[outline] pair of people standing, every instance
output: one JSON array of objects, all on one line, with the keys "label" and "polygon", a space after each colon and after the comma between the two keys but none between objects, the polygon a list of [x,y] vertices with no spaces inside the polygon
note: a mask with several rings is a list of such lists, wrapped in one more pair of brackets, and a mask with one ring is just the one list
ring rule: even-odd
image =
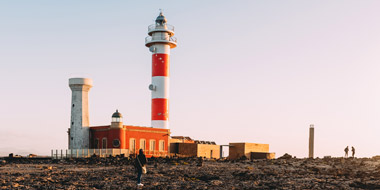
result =
[{"label": "pair of people standing", "polygon": [[[345,157],[347,158],[348,157],[349,147],[348,145],[344,150],[345,152]],[[351,149],[352,153],[352,157],[354,157],[355,153],[355,149],[352,145]]]}]

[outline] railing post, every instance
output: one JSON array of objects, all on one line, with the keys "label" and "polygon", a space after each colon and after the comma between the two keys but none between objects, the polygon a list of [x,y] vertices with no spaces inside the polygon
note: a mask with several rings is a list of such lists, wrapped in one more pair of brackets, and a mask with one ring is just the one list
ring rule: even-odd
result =
[{"label": "railing post", "polygon": [[66,160],[68,157],[68,150],[66,149],[65,153],[66,151]]},{"label": "railing post", "polygon": [[63,159],[63,150],[61,148],[61,159]]},{"label": "railing post", "polygon": [[56,149],[56,159],[58,159],[58,149]]}]

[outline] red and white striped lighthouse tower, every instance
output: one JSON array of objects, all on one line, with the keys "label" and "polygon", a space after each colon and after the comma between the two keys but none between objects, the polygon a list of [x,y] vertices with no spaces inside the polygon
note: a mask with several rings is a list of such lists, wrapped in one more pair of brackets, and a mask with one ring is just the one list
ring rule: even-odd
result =
[{"label": "red and white striped lighthouse tower", "polygon": [[156,128],[160,128],[169,129],[169,63],[170,49],[177,47],[177,41],[174,35],[174,27],[167,24],[167,21],[161,11],[160,14],[155,21],[155,24],[148,26],[148,32],[149,36],[145,38],[145,44],[149,49],[152,53],[152,84],[148,87],[152,92],[152,98],[151,123],[152,127]]}]

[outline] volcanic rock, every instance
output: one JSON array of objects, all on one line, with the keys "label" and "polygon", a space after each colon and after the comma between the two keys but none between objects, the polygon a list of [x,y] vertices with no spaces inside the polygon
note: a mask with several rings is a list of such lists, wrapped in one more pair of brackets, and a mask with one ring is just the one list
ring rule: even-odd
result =
[{"label": "volcanic rock", "polygon": [[[352,159],[336,158],[312,159],[297,159],[284,155],[283,159],[265,160],[243,160],[234,162],[226,161],[202,160],[202,167],[196,167],[199,161],[195,158],[156,158],[150,161],[147,167],[148,173],[143,175],[144,189],[380,189],[380,162],[375,158],[371,159],[367,158]],[[137,175],[134,168],[134,161],[128,158],[92,158],[84,159],[42,160],[26,158],[15,158],[0,167],[0,189],[137,189],[136,183]]]}]

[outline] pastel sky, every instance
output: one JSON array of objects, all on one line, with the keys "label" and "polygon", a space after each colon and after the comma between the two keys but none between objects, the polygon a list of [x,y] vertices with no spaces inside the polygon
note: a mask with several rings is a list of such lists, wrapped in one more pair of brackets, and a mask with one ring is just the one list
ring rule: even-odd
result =
[{"label": "pastel sky", "polygon": [[218,144],[226,144],[230,142],[270,143],[270,151],[281,157],[285,152],[298,157],[306,157],[308,153],[308,132],[310,123],[315,125],[315,155],[319,157],[328,156],[343,156],[345,146],[355,146],[358,157],[368,157],[380,154],[380,0],[338,0],[334,1],[298,0],[200,1],[135,1],[113,0],[109,1],[87,0],[79,1],[16,0],[0,2],[0,156],[8,153],[49,155],[51,149],[67,149],[67,131],[70,125],[70,105],[71,91],[68,86],[68,78],[75,76],[87,76],[93,78],[94,86],[90,92],[90,125],[110,125],[112,113],[117,109],[124,115],[125,125],[150,126],[150,108],[151,54],[144,45],[148,25],[152,24],[162,8],[169,24],[175,26],[178,47],[171,51],[170,123],[172,135],[190,136],[195,139],[214,141]]}]

